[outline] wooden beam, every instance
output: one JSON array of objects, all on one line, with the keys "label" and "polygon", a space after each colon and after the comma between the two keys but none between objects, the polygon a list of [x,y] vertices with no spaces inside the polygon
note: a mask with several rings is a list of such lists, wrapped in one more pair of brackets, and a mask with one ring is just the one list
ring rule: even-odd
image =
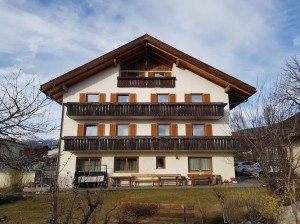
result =
[{"label": "wooden beam", "polygon": [[117,66],[117,59],[115,58],[114,57],[113,62],[114,66]]},{"label": "wooden beam", "polygon": [[68,92],[69,88],[67,85],[63,84],[62,87],[62,88],[64,92]]},{"label": "wooden beam", "polygon": [[145,56],[147,60],[148,58],[148,43],[145,43]]},{"label": "wooden beam", "polygon": [[224,90],[225,93],[228,93],[231,87],[229,84]]},{"label": "wooden beam", "polygon": [[176,67],[179,67],[180,61],[179,57],[178,59],[177,57],[176,63]]}]

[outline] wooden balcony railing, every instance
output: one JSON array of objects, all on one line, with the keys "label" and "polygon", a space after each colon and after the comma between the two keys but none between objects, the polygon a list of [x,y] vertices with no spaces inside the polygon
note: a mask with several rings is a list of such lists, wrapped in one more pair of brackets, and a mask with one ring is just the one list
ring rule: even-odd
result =
[{"label": "wooden balcony railing", "polygon": [[213,119],[219,119],[224,116],[224,108],[226,105],[226,103],[157,103],[153,104],[149,103],[66,103],[67,109],[67,116],[72,118],[81,117],[83,118],[91,116],[91,117],[104,116],[125,116],[148,117],[168,117],[172,116],[187,117]]},{"label": "wooden balcony railing", "polygon": [[239,150],[245,149],[245,139],[229,136],[198,137],[187,137],[183,136],[177,137],[152,137],[148,136],[128,137],[121,137],[66,137],[62,138],[64,141],[64,147],[65,151],[108,151],[113,150],[124,151],[142,151],[146,150],[157,151],[166,150],[170,151],[177,150]]},{"label": "wooden balcony railing", "polygon": [[118,87],[128,87],[147,88],[175,88],[175,85],[176,77],[118,77]]}]

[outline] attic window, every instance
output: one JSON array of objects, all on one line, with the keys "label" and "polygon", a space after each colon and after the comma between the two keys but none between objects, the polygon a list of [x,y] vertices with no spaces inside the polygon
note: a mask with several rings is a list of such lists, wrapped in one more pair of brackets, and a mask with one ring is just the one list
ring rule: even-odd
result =
[{"label": "attic window", "polygon": [[137,78],[139,76],[139,72],[129,72],[128,75],[129,78]]},{"label": "attic window", "polygon": [[154,73],[154,77],[165,77],[164,73],[160,73],[156,72]]}]

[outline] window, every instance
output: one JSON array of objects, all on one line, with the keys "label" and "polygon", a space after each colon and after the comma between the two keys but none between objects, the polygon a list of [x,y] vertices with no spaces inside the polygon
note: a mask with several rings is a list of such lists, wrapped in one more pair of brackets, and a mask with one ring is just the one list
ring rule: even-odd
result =
[{"label": "window", "polygon": [[168,125],[158,125],[158,136],[169,136],[170,134],[170,126]]},{"label": "window", "polygon": [[101,158],[78,158],[77,161],[77,168],[78,172],[100,172],[101,170]]},{"label": "window", "polygon": [[115,158],[115,166],[114,168],[115,172],[138,172],[138,158],[136,157],[124,157],[120,158]]},{"label": "window", "polygon": [[203,102],[202,99],[202,94],[192,94],[191,97],[191,102],[195,103],[199,103]]},{"label": "window", "polygon": [[97,126],[95,125],[89,125],[85,126],[85,136],[97,136]]},{"label": "window", "polygon": [[204,125],[192,125],[192,135],[195,136],[204,136]]},{"label": "window", "polygon": [[165,157],[156,157],[156,169],[165,169],[166,168],[165,163]]},{"label": "window", "polygon": [[164,73],[155,72],[154,75],[154,77],[164,77]]},{"label": "window", "polygon": [[87,94],[87,102],[98,102],[99,98],[99,94]]},{"label": "window", "polygon": [[158,103],[169,102],[169,95],[167,94],[158,94],[157,97],[157,101]]},{"label": "window", "polygon": [[128,77],[131,78],[135,78],[139,77],[139,72],[128,72]]},{"label": "window", "polygon": [[129,95],[118,95],[117,98],[117,102],[129,102]]},{"label": "window", "polygon": [[207,158],[196,157],[192,158],[189,158],[188,161],[189,171],[212,171],[212,160],[211,158]]},{"label": "window", "polygon": [[129,136],[129,125],[117,125],[117,136]]}]

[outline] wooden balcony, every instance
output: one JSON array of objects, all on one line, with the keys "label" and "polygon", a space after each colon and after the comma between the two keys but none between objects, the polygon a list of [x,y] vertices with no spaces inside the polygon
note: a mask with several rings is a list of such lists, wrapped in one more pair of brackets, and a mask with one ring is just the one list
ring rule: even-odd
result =
[{"label": "wooden balcony", "polygon": [[122,151],[175,151],[179,150],[182,151],[205,151],[210,150],[233,151],[245,149],[245,139],[236,137],[228,136],[199,137],[188,137],[184,136],[176,137],[152,137],[148,136],[128,137],[75,137],[66,137],[62,138],[64,141],[64,151],[109,151],[113,150]]},{"label": "wooden balcony", "polygon": [[175,85],[176,77],[118,77],[118,87],[122,88],[123,87],[127,87],[146,88],[175,88]]},{"label": "wooden balcony", "polygon": [[129,118],[132,119],[144,118],[143,119],[176,117],[176,119],[219,119],[224,116],[224,108],[226,105],[226,103],[66,103],[67,109],[67,116],[73,119],[80,119],[95,118],[99,117],[104,118],[109,118],[116,117],[119,119]]}]

